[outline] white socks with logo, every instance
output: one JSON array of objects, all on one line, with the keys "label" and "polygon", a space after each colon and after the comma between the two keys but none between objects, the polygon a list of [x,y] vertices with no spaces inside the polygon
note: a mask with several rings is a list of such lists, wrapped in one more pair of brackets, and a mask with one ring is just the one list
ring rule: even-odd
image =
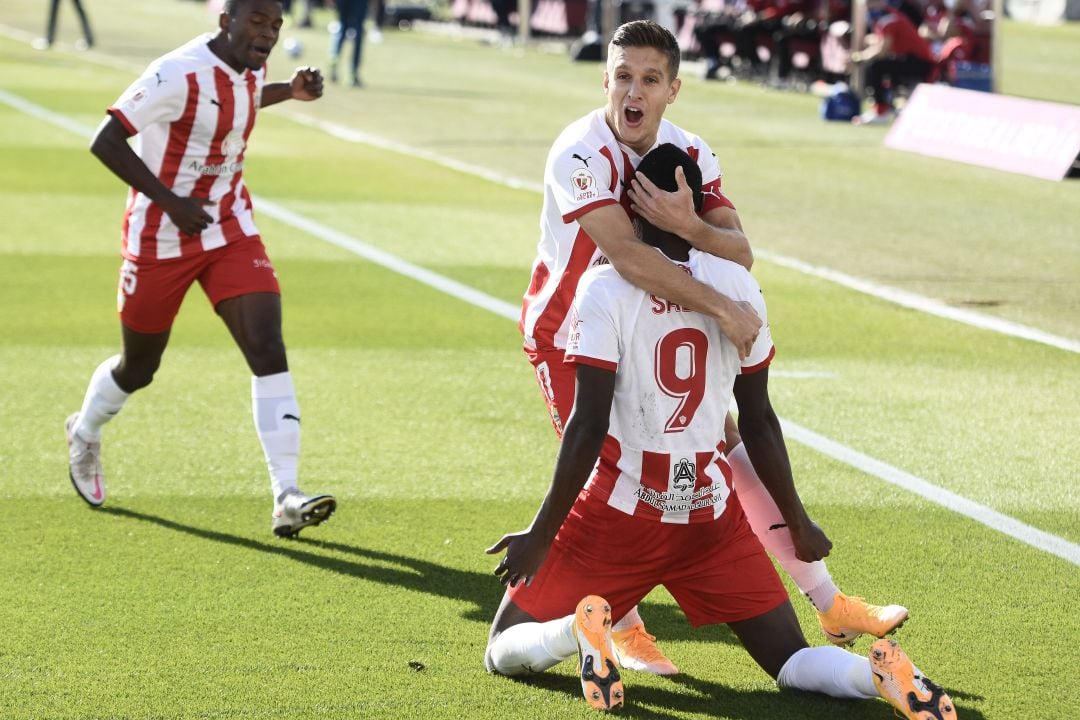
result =
[{"label": "white socks with logo", "polygon": [[873,683],[869,659],[833,646],[822,646],[803,649],[792,655],[782,667],[777,678],[778,685],[782,688],[792,688],[825,694],[836,698],[868,699],[880,697]]},{"label": "white socks with logo", "polygon": [[503,631],[488,647],[484,657],[487,671],[509,676],[542,671],[574,656],[578,649],[573,630],[575,615],[565,617],[543,623],[529,622],[512,626]]},{"label": "white socks with logo", "polygon": [[276,501],[284,492],[297,488],[298,466],[300,447],[300,413],[291,374],[286,372],[260,377],[252,377],[252,406],[255,425],[268,465],[273,495]]},{"label": "white socks with logo", "polygon": [[737,495],[752,529],[765,548],[780,564],[800,589],[807,594],[817,609],[825,613],[831,608],[837,589],[824,562],[818,561],[806,563],[796,558],[791,535],[775,502],[753,468],[744,443],[740,443],[726,455],[733,472],[733,482]]},{"label": "white socks with logo", "polygon": [[101,428],[118,413],[130,395],[118,386],[112,376],[112,369],[120,362],[120,355],[115,355],[102,362],[92,374],[77,421],[73,430],[83,441],[93,443],[100,442]]}]

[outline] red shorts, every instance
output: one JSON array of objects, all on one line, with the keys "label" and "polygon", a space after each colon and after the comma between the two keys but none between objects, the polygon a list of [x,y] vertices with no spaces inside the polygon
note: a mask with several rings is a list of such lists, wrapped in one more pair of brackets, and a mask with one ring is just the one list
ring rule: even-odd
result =
[{"label": "red shorts", "polygon": [[563,433],[563,427],[570,415],[574,402],[576,386],[576,367],[564,362],[565,352],[558,349],[539,351],[525,347],[525,352],[535,370],[540,389],[548,408],[557,435],[561,438]]},{"label": "red shorts", "polygon": [[170,329],[187,291],[197,280],[214,307],[224,300],[246,294],[266,292],[281,294],[276,275],[259,236],[253,236],[212,250],[165,261],[124,260],[121,267],[118,294],[118,310],[123,325],[131,330],[142,333],[159,333]]},{"label": "red shorts", "polygon": [[591,594],[603,596],[612,606],[612,617],[617,621],[658,585],[662,585],[672,594],[693,627],[734,622],[760,616],[788,601],[788,594],[767,555],[749,526],[738,500],[733,493],[723,514],[716,521],[684,525],[667,524],[631,516],[600,501],[580,496],[552,545],[545,562],[529,587],[522,584],[508,590],[510,598],[517,606],[541,622],[572,614],[581,598]]}]

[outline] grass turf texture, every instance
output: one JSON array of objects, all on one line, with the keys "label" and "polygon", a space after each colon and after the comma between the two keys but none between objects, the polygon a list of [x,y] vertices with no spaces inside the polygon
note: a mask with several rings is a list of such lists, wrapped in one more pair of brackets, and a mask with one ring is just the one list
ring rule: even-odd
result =
[{"label": "grass turf texture", "polygon": [[[7,221],[0,242],[0,364],[7,380],[0,494],[7,512],[0,556],[0,705],[11,718],[590,717],[568,665],[523,683],[484,674],[482,647],[500,592],[482,548],[528,522],[545,486],[556,448],[512,323],[428,290],[261,215],[259,221],[284,287],[286,334],[305,418],[303,475],[307,487],[339,495],[340,515],[296,544],[272,539],[263,463],[251,426],[246,369],[198,290],[187,299],[159,377],[105,432],[110,508],[92,513],[76,499],[65,477],[61,420],[77,404],[93,366],[115,351],[116,232],[124,190],[86,151],[83,139],[0,106],[0,209]],[[774,403],[785,418],[1077,543],[1076,356],[907,311],[759,262],[780,353],[775,370],[821,372],[822,378],[774,377]],[[1077,243],[1067,217],[1073,187],[888,153],[877,146],[881,135],[819,124],[810,98],[699,84],[689,79],[672,118],[702,133],[717,148],[755,243],[899,285],[932,264],[950,289],[960,277],[1007,277],[1024,256],[1036,267],[999,311],[1075,337]],[[1069,657],[1080,635],[1073,610],[1080,585],[1077,568],[792,443],[794,469],[808,507],[837,545],[829,566],[843,588],[913,609],[899,639],[920,665],[951,691],[963,718],[1054,718],[1080,705]],[[255,193],[513,303],[526,283],[540,199],[380,150],[344,143],[273,113],[262,114],[249,157],[248,180]],[[288,107],[535,180],[547,145],[564,123],[600,102],[595,68],[544,56],[513,57],[465,44],[395,34],[368,54],[370,92],[332,89],[320,104]],[[629,714],[635,717],[886,718],[888,707],[778,692],[721,628],[691,633],[666,594],[657,591],[642,612],[686,677],[674,681],[628,674]],[[61,52],[42,54],[0,38],[0,87],[92,127],[134,73]],[[101,0],[102,50],[141,62],[208,26],[191,3],[155,2],[132,8]],[[838,227],[834,217],[868,202],[890,227],[919,206],[924,216],[911,233],[863,241],[869,216]],[[38,4],[14,0],[2,21],[39,18]],[[806,602],[794,603],[812,643],[821,642]],[[142,38],[139,23],[158,13],[162,38]],[[779,182],[784,213],[759,194]],[[957,235],[954,217],[971,218],[980,232]]]}]

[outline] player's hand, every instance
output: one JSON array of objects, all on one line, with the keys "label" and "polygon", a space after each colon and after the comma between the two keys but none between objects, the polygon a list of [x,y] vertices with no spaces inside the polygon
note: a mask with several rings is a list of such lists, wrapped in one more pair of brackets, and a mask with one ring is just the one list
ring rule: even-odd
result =
[{"label": "player's hand", "polygon": [[213,204],[209,199],[194,197],[183,197],[172,195],[159,203],[164,211],[181,232],[190,235],[196,235],[206,229],[215,219],[202,207]]},{"label": "player's hand", "polygon": [[694,207],[692,191],[686,181],[682,167],[676,167],[675,174],[678,189],[674,192],[668,192],[658,187],[643,174],[637,172],[633,179],[628,193],[631,200],[631,209],[642,218],[657,228],[674,234],[685,239],[691,234],[694,223],[698,221]]},{"label": "player's hand", "polygon": [[497,554],[505,550],[506,554],[494,570],[494,574],[505,585],[512,588],[520,581],[529,586],[542,565],[550,547],[550,543],[542,541],[530,530],[505,535],[498,543],[484,551],[488,554]]},{"label": "player's hand", "polygon": [[303,101],[313,101],[323,96],[324,85],[323,78],[319,69],[311,67],[296,68],[290,82],[291,98]]},{"label": "player's hand", "polygon": [[762,326],[762,321],[750,303],[746,301],[733,301],[729,300],[723,314],[714,316],[722,331],[732,342],[738,351],[740,359],[745,359],[750,353]]},{"label": "player's hand", "polygon": [[789,525],[796,558],[807,563],[821,560],[828,556],[833,545],[820,527],[809,518],[806,523],[797,527]]}]

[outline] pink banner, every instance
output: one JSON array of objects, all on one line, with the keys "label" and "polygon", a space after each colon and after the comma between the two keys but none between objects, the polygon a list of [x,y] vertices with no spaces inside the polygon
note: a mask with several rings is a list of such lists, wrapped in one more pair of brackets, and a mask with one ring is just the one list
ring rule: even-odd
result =
[{"label": "pink banner", "polygon": [[884,140],[887,147],[1053,180],[1062,180],[1080,153],[1080,107],[960,89],[940,85],[920,84]]}]

